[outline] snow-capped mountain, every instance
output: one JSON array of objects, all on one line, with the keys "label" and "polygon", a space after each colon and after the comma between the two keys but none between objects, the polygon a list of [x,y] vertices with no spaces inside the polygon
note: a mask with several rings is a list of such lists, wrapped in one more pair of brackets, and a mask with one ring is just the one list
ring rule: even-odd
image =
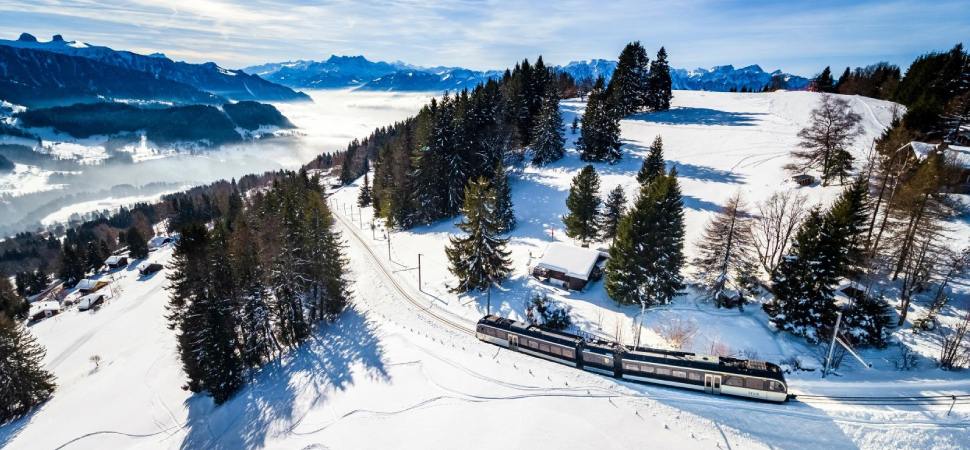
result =
[{"label": "snow-capped mountain", "polygon": [[[332,56],[324,61],[311,61],[301,60],[266,64],[243,68],[245,72],[261,76],[269,80],[285,85],[298,88],[325,88],[356,87],[366,90],[401,91],[435,91],[454,90],[474,86],[491,78],[502,76],[502,71],[478,71],[457,67],[420,67],[398,62],[391,63],[370,61],[363,56]],[[779,71],[765,72],[757,65],[736,69],[731,64],[707,69],[672,69],[673,89],[722,91],[739,90],[760,91],[776,77],[775,85],[780,88],[792,90],[805,89],[809,79]],[[616,67],[616,61],[600,59],[571,62],[555,68],[571,75],[577,80],[592,79],[602,76],[608,80]]]},{"label": "snow-capped mountain", "polygon": [[[33,51],[40,51],[82,58],[103,64],[137,72],[146,73],[157,79],[162,79],[184,84],[215,95],[235,100],[252,100],[275,101],[309,100],[305,94],[263,79],[240,70],[231,70],[220,67],[214,63],[194,64],[173,61],[162,54],[143,55],[127,51],[116,50],[102,46],[96,46],[77,41],[65,41],[61,35],[55,35],[50,42],[41,42],[31,35],[23,32],[17,40],[0,40],[0,47],[12,48]],[[0,63],[5,64],[9,62],[3,59]]]}]

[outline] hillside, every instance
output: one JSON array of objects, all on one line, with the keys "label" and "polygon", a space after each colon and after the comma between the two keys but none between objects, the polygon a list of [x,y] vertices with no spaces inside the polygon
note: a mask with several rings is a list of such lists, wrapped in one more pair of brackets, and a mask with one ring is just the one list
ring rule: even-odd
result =
[{"label": "hillside", "polygon": [[[853,405],[841,402],[766,404],[614,380],[486,345],[431,318],[425,308],[463,325],[479,319],[486,309],[486,294],[456,296],[446,289],[452,281],[442,249],[454,227],[451,219],[384,238],[382,230],[367,230],[372,209],[355,207],[360,181],[333,193],[333,203],[347,248],[356,296],[355,304],[304,347],[260,371],[237,396],[216,409],[208,397],[192,396],[180,388],[184,380],[176,355],[174,333],[165,327],[166,271],[139,280],[133,265],[104,276],[114,279],[118,294],[98,311],[82,313],[72,309],[30,327],[48,351],[44,364],[58,376],[59,389],[51,400],[26,418],[0,428],[0,448],[454,448],[456,441],[463,448],[586,448],[591,438],[604,449],[640,448],[647,442],[661,448],[966,448],[970,410],[959,404],[950,415],[939,405]],[[753,203],[781,189],[798,189],[815,201],[828,201],[839,187],[796,187],[781,169],[819,95],[805,92],[742,94],[676,91],[671,111],[630,117],[622,122],[624,159],[617,165],[596,164],[603,179],[602,194],[619,184],[632,196],[636,172],[654,135],[663,135],[668,165],[678,167],[687,209],[688,248],[713,210],[738,189]],[[491,309],[509,317],[523,317],[523,298],[535,289],[571,306],[576,323],[585,332],[628,339],[638,308],[617,306],[604,295],[601,281],[580,292],[567,292],[538,282],[527,275],[527,267],[551,239],[565,241],[561,220],[569,180],[582,166],[570,134],[566,158],[542,168],[518,168],[511,177],[518,226],[512,233],[513,278],[491,293]],[[747,351],[774,362],[795,356],[814,359],[814,351],[799,340],[770,329],[759,309],[719,310],[689,294],[670,306],[647,311],[645,337],[651,346],[670,346],[659,330],[679,321],[700,325],[689,349],[706,351],[719,343],[734,352]],[[801,394],[880,395],[938,395],[970,392],[970,382],[963,374],[942,372],[925,361],[933,346],[925,337],[909,336],[904,340],[924,358],[918,369],[901,373],[892,367],[893,350],[865,352],[864,356],[875,363],[872,371],[846,362],[837,377],[820,380],[816,371],[787,375],[792,389]],[[859,157],[890,117],[891,103],[852,96],[852,108],[863,115],[865,133],[851,149]],[[566,123],[586,106],[575,98],[561,104]],[[171,247],[150,254],[150,262],[171,262]],[[965,284],[955,307],[970,307]],[[951,224],[966,236],[969,227],[963,218]],[[422,255],[422,285],[417,285],[417,253]],[[478,438],[484,430],[501,430],[492,438]],[[98,368],[88,359],[94,354],[103,358]]]}]

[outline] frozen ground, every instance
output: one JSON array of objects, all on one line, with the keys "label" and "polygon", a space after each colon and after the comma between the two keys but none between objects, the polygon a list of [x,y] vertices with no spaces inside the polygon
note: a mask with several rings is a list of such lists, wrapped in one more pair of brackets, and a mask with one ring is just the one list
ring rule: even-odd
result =
[{"label": "frozen ground", "polygon": [[[461,324],[471,325],[485,310],[485,297],[456,297],[443,287],[453,281],[446,273],[442,248],[452,221],[391,236],[391,261],[387,260],[387,240],[368,228],[369,210],[346,207],[356,196],[356,186],[334,195],[350,259],[356,297],[353,307],[298,351],[261,371],[241,393],[217,409],[208,398],[187,395],[175,351],[175,338],[164,321],[166,270],[145,281],[138,279],[133,266],[113,273],[120,293],[96,313],[69,311],[30,327],[48,351],[46,365],[58,375],[59,388],[52,400],[26,418],[0,428],[0,448],[324,448],[333,449],[390,448],[724,448],[968,448],[970,407],[959,404],[948,417],[942,406],[860,406],[840,403],[772,405],[711,396],[661,387],[629,384],[499,349],[436,322],[402,295]],[[691,237],[712,208],[738,188],[750,189],[752,197],[786,185],[776,172],[784,156],[748,168],[737,162],[761,160],[792,145],[798,125],[787,120],[811,108],[811,93],[713,94],[676,92],[675,105],[755,116],[753,124],[705,123],[711,112],[692,119],[637,118],[623,123],[628,152],[621,165],[596,167],[606,174],[604,193],[620,182],[630,185],[641,155],[658,130],[665,135],[668,162],[696,166],[693,177],[681,172],[688,201]],[[585,330],[611,336],[618,327],[627,339],[636,310],[617,307],[603,295],[601,282],[580,293],[568,293],[535,283],[525,276],[530,251],[537,257],[550,235],[563,240],[560,221],[569,178],[582,166],[574,152],[549,168],[517,172],[512,185],[520,227],[513,233],[514,277],[492,296],[492,306],[506,315],[519,316],[526,293],[541,288],[573,306],[574,315]],[[676,321],[695,321],[703,327],[692,344],[702,350],[716,340],[734,350],[753,349],[769,360],[810,351],[797,341],[769,330],[755,307],[740,315],[686,299],[647,314],[648,330]],[[854,395],[911,395],[970,391],[967,373],[943,374],[927,364],[918,371],[894,372],[884,364],[869,372],[848,364],[841,376],[821,381],[815,373],[792,377],[793,389],[803,393]],[[415,253],[422,252],[423,286],[418,289]],[[151,254],[152,261],[169,262],[171,248]],[[807,191],[819,200],[833,194],[813,187]],[[94,353],[104,358],[97,370],[88,358]],[[665,344],[659,335],[644,334],[655,345]],[[573,112],[582,105],[570,101],[564,108]],[[876,112],[886,105],[871,101]]]}]

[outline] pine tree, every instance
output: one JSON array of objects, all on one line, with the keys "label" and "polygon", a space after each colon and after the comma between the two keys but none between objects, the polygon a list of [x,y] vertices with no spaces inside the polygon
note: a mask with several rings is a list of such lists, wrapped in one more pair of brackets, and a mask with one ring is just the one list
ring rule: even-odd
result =
[{"label": "pine tree", "polygon": [[44,369],[44,360],[45,351],[26,328],[18,322],[0,314],[0,425],[27,414],[31,409],[49,399],[55,389],[54,375]]},{"label": "pine tree", "polygon": [[844,330],[853,330],[845,335],[850,337],[855,344],[869,345],[882,349],[888,345],[890,327],[892,322],[890,306],[882,296],[874,297],[863,295],[859,298],[854,299],[853,303],[844,309],[842,326]]},{"label": "pine tree", "polygon": [[804,170],[817,167],[821,168],[823,185],[827,185],[829,181],[837,177],[842,183],[852,170],[853,157],[848,151],[848,147],[856,137],[863,132],[859,124],[861,116],[851,110],[847,100],[829,95],[823,95],[818,106],[811,113],[811,124],[797,134],[802,140],[798,145],[805,150],[794,150],[791,155],[802,162],[789,166],[796,170]]},{"label": "pine tree", "polygon": [[610,248],[610,258],[607,262],[605,287],[608,295],[620,304],[641,304],[647,307],[671,302],[684,286],[681,272],[684,262],[683,248],[684,234],[683,201],[676,175],[676,171],[672,169],[670,173],[641,188],[640,194],[630,211],[620,222],[615,240]]},{"label": "pine tree", "polygon": [[147,240],[140,232],[137,227],[133,226],[125,233],[125,240],[129,250],[130,257],[134,259],[142,259],[147,258],[149,251]]},{"label": "pine tree", "polygon": [[264,283],[265,271],[259,257],[260,249],[245,218],[240,218],[235,221],[236,226],[229,244],[230,259],[234,278],[238,284],[240,308],[239,315],[240,336],[239,343],[240,347],[239,352],[245,367],[257,367],[282,350],[275,339],[269,304],[271,297],[268,289]]},{"label": "pine tree", "polygon": [[491,189],[493,190],[495,197],[495,209],[494,214],[497,221],[497,226],[500,233],[505,233],[509,232],[515,228],[516,222],[513,203],[511,197],[511,190],[506,169],[501,162],[496,168],[492,177]]},{"label": "pine tree", "polygon": [[84,264],[84,259],[77,244],[66,238],[63,243],[61,264],[58,276],[69,286],[72,286],[84,278],[86,271]]},{"label": "pine tree", "polygon": [[619,116],[609,103],[606,92],[603,88],[604,80],[600,76],[589,95],[586,108],[583,117],[580,137],[577,141],[577,146],[580,151],[580,156],[583,161],[603,161],[613,164],[619,161],[621,157],[620,148],[621,144],[620,137]]},{"label": "pine tree", "polygon": [[818,343],[834,324],[836,309],[833,294],[833,290],[838,278],[832,265],[837,249],[825,234],[825,220],[820,210],[816,208],[810,212],[800,227],[794,238],[790,254],[784,257],[771,277],[774,298],[762,307],[771,317],[771,321],[776,327],[807,338],[811,342]]},{"label": "pine tree", "polygon": [[740,294],[745,290],[745,286],[738,286],[733,282],[738,281],[738,276],[753,266],[753,249],[754,241],[751,220],[745,211],[745,205],[739,192],[729,199],[727,203],[708,223],[701,239],[697,244],[698,255],[692,264],[697,268],[700,281],[718,306],[723,306],[723,302],[728,296],[723,295],[726,288],[732,289]]},{"label": "pine tree", "polygon": [[655,179],[662,176],[666,173],[665,163],[663,153],[663,147],[662,138],[658,135],[655,139],[650,147],[647,158],[643,162],[640,170],[637,175],[637,181],[642,185],[647,185]]},{"label": "pine tree", "polygon": [[669,110],[672,97],[672,82],[669,65],[665,48],[661,47],[657,54],[655,59],[650,65],[650,70],[647,82],[647,106],[656,111],[664,111]]},{"label": "pine tree", "polygon": [[851,72],[849,67],[846,67],[844,72],[839,78],[834,87],[833,91],[839,93],[848,93],[842,91],[848,88],[848,85],[851,81]]},{"label": "pine tree", "polygon": [[619,223],[626,211],[626,198],[622,185],[617,185],[609,194],[604,204],[604,209],[600,224],[602,239],[606,240],[615,238]]},{"label": "pine tree", "polygon": [[571,130],[572,134],[576,134],[579,126],[579,115],[575,116],[574,115],[574,119],[572,123]]},{"label": "pine tree", "polygon": [[9,278],[5,276],[0,276],[0,315],[6,315],[7,317],[20,320],[25,319],[29,311],[29,305],[25,299],[14,288],[11,284]]},{"label": "pine tree", "polygon": [[598,235],[601,198],[597,195],[600,188],[600,179],[592,165],[586,165],[572,181],[569,193],[566,200],[566,206],[570,212],[562,218],[566,228],[566,235],[581,242],[584,247]]},{"label": "pine tree", "polygon": [[829,237],[840,250],[838,257],[834,264],[834,268],[839,276],[852,277],[859,274],[866,266],[865,237],[868,231],[869,221],[869,199],[868,195],[869,185],[864,177],[859,177],[852,184],[845,188],[826,213],[826,233]]},{"label": "pine tree", "polygon": [[559,96],[550,94],[545,100],[541,114],[533,132],[532,143],[533,156],[532,165],[541,166],[558,160],[563,157],[565,150],[564,146],[565,140],[563,133],[563,120],[559,108]]},{"label": "pine tree", "polygon": [[243,385],[243,362],[236,350],[240,347],[237,334],[238,324],[236,311],[238,306],[238,287],[230,266],[226,263],[229,258],[229,235],[223,221],[214,226],[206,253],[207,284],[206,295],[198,297],[189,306],[189,320],[200,320],[205,324],[196,336],[198,340],[195,344],[202,370],[201,385],[212,396],[216,404],[222,404]]},{"label": "pine tree", "polygon": [[456,292],[467,292],[474,289],[484,290],[494,283],[503,281],[510,274],[511,268],[510,253],[506,249],[507,239],[500,238],[499,220],[495,213],[497,199],[487,180],[482,177],[477,180],[468,182],[463,210],[464,219],[456,225],[466,236],[450,236],[446,253],[450,262],[449,271],[458,278],[458,283],[451,291]]},{"label": "pine tree", "polygon": [[835,92],[835,86],[833,77],[829,66],[826,66],[820,74],[816,76],[812,82],[812,89],[817,92],[831,93]]},{"label": "pine tree", "polygon": [[641,110],[649,104],[650,99],[648,81],[649,59],[645,50],[639,42],[631,42],[625,46],[619,56],[616,68],[613,73],[606,91],[606,100],[612,109],[620,118]]},{"label": "pine tree", "polygon": [[369,185],[369,174],[365,172],[363,185],[361,186],[357,200],[358,207],[365,207],[370,206],[372,200],[371,195],[371,189]]},{"label": "pine tree", "polygon": [[188,389],[196,393],[204,391],[204,357],[199,350],[206,324],[205,317],[201,315],[199,305],[204,304],[207,299],[208,267],[207,251],[208,245],[208,232],[202,225],[191,224],[184,227],[174,252],[168,277],[170,298],[167,307],[168,327],[176,331],[177,346],[183,369],[188,379],[187,384]]}]

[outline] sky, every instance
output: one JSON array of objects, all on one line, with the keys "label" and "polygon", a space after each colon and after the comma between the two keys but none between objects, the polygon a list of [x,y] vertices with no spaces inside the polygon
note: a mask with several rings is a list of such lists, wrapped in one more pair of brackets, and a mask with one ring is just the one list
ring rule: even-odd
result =
[{"label": "sky", "polygon": [[733,1],[561,0],[553,1],[455,0],[433,1],[409,0],[257,0],[233,2],[222,0],[19,0],[0,0],[0,39],[14,39],[25,31],[46,42],[55,33],[65,38],[143,53],[163,52],[172,59],[193,62],[213,61],[228,68],[299,59],[325,59],[330,55],[363,55],[373,60],[398,61],[427,66],[460,66],[475,69],[500,69],[539,54],[551,65],[592,58],[615,58],[625,43],[638,39],[651,52],[665,45],[673,67],[690,68],[729,64],[739,67],[754,64],[810,77],[829,64],[838,73],[840,68],[888,61],[905,69],[916,56],[931,50],[945,50],[970,36],[970,0],[914,1],[797,1]]}]

